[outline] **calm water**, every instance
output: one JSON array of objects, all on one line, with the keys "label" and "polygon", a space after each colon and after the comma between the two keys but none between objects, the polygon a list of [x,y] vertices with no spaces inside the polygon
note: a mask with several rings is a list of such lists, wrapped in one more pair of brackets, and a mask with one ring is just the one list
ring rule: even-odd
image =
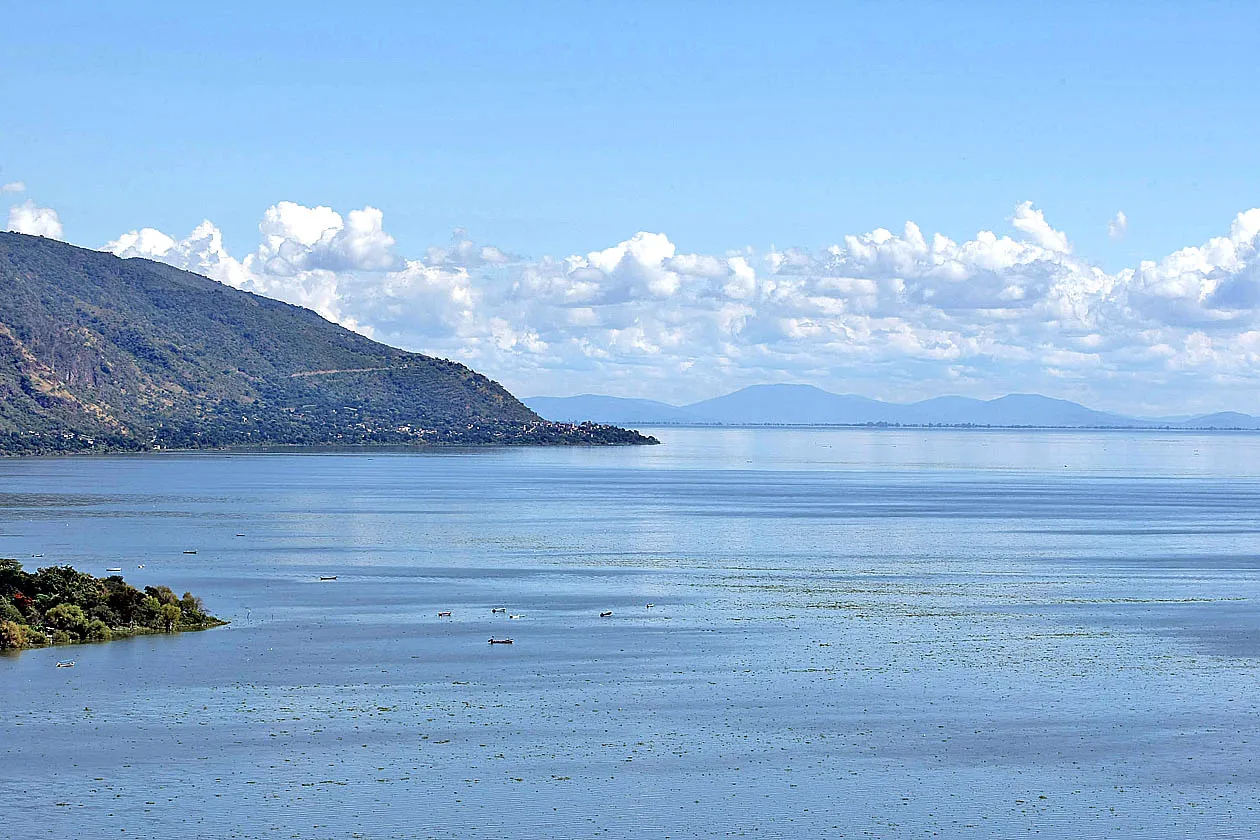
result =
[{"label": "calm water", "polygon": [[[544,449],[425,454],[181,455],[0,461],[0,553],[34,565],[65,561],[98,574],[118,564],[131,582],[193,590],[232,625],[217,631],[0,656],[0,835],[9,838],[270,838],[834,836],[863,837],[1250,837],[1260,831],[1260,435],[663,429],[661,447],[610,450]],[[488,646],[490,635],[512,635],[514,646]],[[53,668],[69,651],[78,667]]]}]

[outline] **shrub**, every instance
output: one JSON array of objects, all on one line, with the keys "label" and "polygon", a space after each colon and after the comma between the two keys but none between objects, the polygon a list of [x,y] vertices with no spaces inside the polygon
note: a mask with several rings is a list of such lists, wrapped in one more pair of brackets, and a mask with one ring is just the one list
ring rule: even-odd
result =
[{"label": "shrub", "polygon": [[109,641],[112,637],[112,632],[106,623],[99,619],[93,619],[88,624],[84,636],[85,640],[90,641]]}]

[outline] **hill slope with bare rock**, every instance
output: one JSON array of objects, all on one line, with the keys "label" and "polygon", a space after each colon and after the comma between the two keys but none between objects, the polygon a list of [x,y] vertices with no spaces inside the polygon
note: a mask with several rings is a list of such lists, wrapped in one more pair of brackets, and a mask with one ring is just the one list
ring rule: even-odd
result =
[{"label": "hill slope with bare rock", "polygon": [[204,277],[144,259],[125,259],[38,237],[0,232],[0,454],[116,449],[193,448],[263,445],[413,444],[595,444],[656,442],[638,433],[606,425],[553,423],[542,419],[497,383],[458,363],[389,347],[331,323],[309,310],[235,289]]}]

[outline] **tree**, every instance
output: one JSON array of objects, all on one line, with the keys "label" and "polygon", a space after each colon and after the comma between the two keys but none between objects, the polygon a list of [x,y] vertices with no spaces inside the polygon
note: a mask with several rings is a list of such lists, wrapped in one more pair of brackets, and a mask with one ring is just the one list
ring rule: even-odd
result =
[{"label": "tree", "polygon": [[182,615],[182,610],[173,604],[162,604],[159,610],[162,623],[166,633],[173,632],[180,622]]},{"label": "tree", "polygon": [[112,637],[112,632],[107,624],[103,621],[99,619],[93,619],[88,624],[84,636],[85,640],[90,641],[109,641]]},{"label": "tree", "polygon": [[14,621],[0,621],[0,650],[16,650],[26,647],[28,643],[27,635],[24,627]]},{"label": "tree", "polygon": [[45,619],[49,625],[72,636],[81,637],[87,628],[87,619],[81,607],[77,605],[63,603],[49,609],[45,615]]},{"label": "tree", "polygon": [[185,592],[180,600],[180,607],[183,612],[190,620],[199,621],[203,620],[205,613],[203,603],[201,598],[195,596],[190,592]]},{"label": "tree", "polygon": [[156,598],[162,604],[166,604],[179,605],[179,599],[170,587],[163,585],[157,586],[146,586],[144,591],[146,595]]},{"label": "tree", "polygon": [[137,611],[137,614],[142,624],[149,627],[158,627],[161,620],[161,615],[160,611],[162,605],[155,597],[151,596],[144,596]]},{"label": "tree", "polygon": [[140,617],[142,603],[144,599],[143,593],[123,581],[122,577],[112,576],[105,580],[105,585],[108,593],[107,598],[107,604],[109,608],[118,618],[122,626],[134,625]]},{"label": "tree", "polygon": [[11,599],[0,597],[0,620],[11,621],[19,624],[24,623],[24,617],[14,604]]},{"label": "tree", "polygon": [[53,606],[63,603],[75,604],[89,609],[103,599],[105,592],[101,582],[89,574],[77,571],[69,565],[40,568],[34,578],[35,593],[32,593],[38,607],[46,611]]}]

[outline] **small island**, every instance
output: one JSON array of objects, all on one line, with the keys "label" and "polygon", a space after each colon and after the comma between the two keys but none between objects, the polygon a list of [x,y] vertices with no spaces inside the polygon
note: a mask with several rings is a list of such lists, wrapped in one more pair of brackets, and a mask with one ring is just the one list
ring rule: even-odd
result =
[{"label": "small island", "polygon": [[41,568],[35,573],[26,572],[17,560],[0,559],[0,651],[11,651],[34,647],[104,641],[146,634],[202,630],[228,623],[207,613],[200,599],[187,591],[180,598],[168,586],[148,586],[142,591],[125,582],[120,575],[98,578],[65,565]]}]

